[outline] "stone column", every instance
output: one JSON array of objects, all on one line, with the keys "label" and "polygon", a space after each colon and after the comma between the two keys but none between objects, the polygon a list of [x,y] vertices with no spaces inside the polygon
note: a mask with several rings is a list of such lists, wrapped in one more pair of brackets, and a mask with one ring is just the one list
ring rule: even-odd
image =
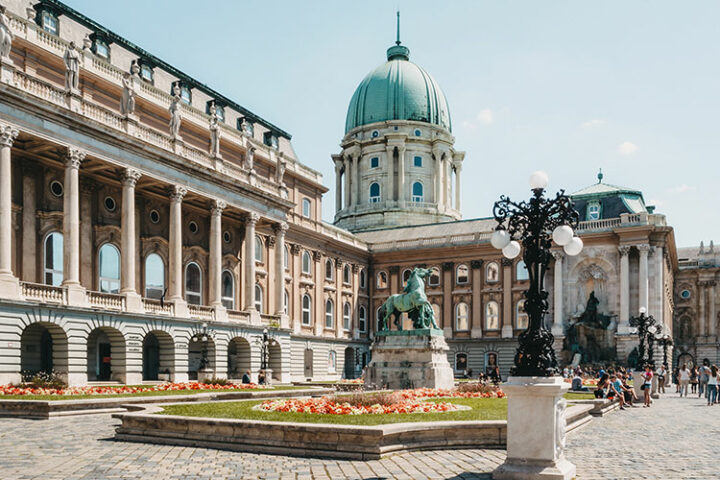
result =
[{"label": "stone column", "polygon": [[715,336],[716,334],[717,321],[716,312],[715,293],[716,281],[708,281],[707,284],[709,293],[708,312],[708,318],[709,336]]},{"label": "stone column", "polygon": [[245,248],[243,261],[245,281],[245,290],[244,294],[245,310],[251,313],[251,323],[260,323],[259,312],[255,309],[254,300],[255,285],[256,281],[255,266],[255,227],[260,218],[256,212],[251,212],[246,215],[245,222],[245,235],[244,246]]},{"label": "stone column", "polygon": [[509,259],[503,258],[501,263],[503,267],[503,289],[502,312],[502,323],[501,338],[513,338],[513,310],[512,287],[512,269],[513,261]]},{"label": "stone column", "polygon": [[348,156],[344,156],[344,165],[345,193],[345,208],[347,209],[352,206],[351,185],[351,158]]},{"label": "stone column", "polygon": [[706,336],[707,334],[705,316],[706,316],[705,305],[705,288],[706,282],[700,281],[698,284],[698,336]]},{"label": "stone column", "polygon": [[438,326],[444,330],[444,336],[447,338],[452,338],[454,329],[454,320],[452,298],[452,293],[454,282],[454,268],[455,266],[453,262],[444,262],[442,265],[442,282],[443,296],[442,321],[438,322]]},{"label": "stone column", "polygon": [[285,240],[285,235],[288,229],[288,223],[282,222],[277,224],[273,227],[276,238],[275,247],[275,302],[275,314],[280,316],[280,323],[282,328],[289,328],[289,307],[288,314],[285,314],[285,307],[284,303],[285,291],[285,269],[284,262]]},{"label": "stone column", "polygon": [[449,158],[444,161],[444,190],[445,188],[444,200],[445,204],[450,208],[452,208],[452,165]]},{"label": "stone column", "polygon": [[320,251],[312,251],[313,263],[313,279],[315,286],[315,291],[313,297],[313,302],[312,306],[315,312],[313,321],[314,332],[316,336],[323,336],[325,323],[325,313],[324,280],[325,272],[322,263],[322,255]]},{"label": "stone column", "polygon": [[358,205],[361,203],[360,197],[360,175],[359,166],[361,159],[361,154],[358,153],[353,156],[353,175],[352,180],[353,200],[353,204]]},{"label": "stone column", "polygon": [[217,199],[212,202],[211,208],[210,227],[209,250],[209,266],[208,270],[209,284],[209,303],[215,310],[216,318],[226,315],[225,308],[222,303],[222,213],[227,205],[225,201]]},{"label": "stone column", "polygon": [[[97,202],[94,195],[97,185],[93,181],[88,178],[84,178],[80,183],[80,249],[81,253],[80,274],[80,281],[82,285],[93,286],[97,276],[95,272],[93,254],[95,250],[94,243],[93,214],[93,208]],[[37,221],[34,216],[33,221]],[[123,274],[121,270],[121,278]]]},{"label": "stone column", "polygon": [[[644,307],[649,310],[649,293],[648,270],[648,255],[651,247],[647,244],[636,245],[639,252],[639,283],[638,292],[639,290],[638,307],[640,308]],[[653,313],[648,310],[648,314],[653,314]]]},{"label": "stone column", "polygon": [[4,124],[0,129],[0,297],[9,298],[20,298],[19,279],[12,273],[12,199],[11,190],[12,186],[11,163],[11,148],[20,131],[13,127]]},{"label": "stone column", "polygon": [[389,145],[386,149],[386,163],[387,179],[385,189],[381,198],[383,199],[391,205],[394,200],[394,148]]},{"label": "stone column", "polygon": [[433,199],[440,209],[441,203],[442,190],[441,186],[442,184],[441,162],[442,156],[442,152],[438,150],[434,150],[433,155],[435,159],[434,199]]},{"label": "stone column", "polygon": [[406,188],[405,168],[406,164],[405,151],[406,150],[404,146],[398,148],[398,202],[401,207],[404,206],[408,199]]},{"label": "stone column", "polygon": [[136,231],[135,186],[141,175],[136,169],[126,168],[122,175],[122,200],[121,223],[121,288],[120,293],[125,295],[127,311],[136,312],[143,311],[142,300],[136,289]]},{"label": "stone column", "polygon": [[169,272],[169,299],[174,305],[174,315],[178,317],[187,317],[189,314],[186,301],[183,297],[183,286],[182,282],[183,276],[182,253],[182,201],[187,192],[187,188],[177,185],[170,188],[169,192],[170,200],[169,237],[169,260],[168,264]]},{"label": "stone column", "polygon": [[555,336],[564,336],[564,323],[563,300],[563,263],[564,253],[561,251],[552,251],[552,254],[555,260],[554,269],[554,275],[553,279],[554,283],[553,288],[553,319],[552,334]]},{"label": "stone column", "polygon": [[[344,305],[342,293],[343,286],[342,275],[343,263],[340,258],[335,258],[335,297],[334,301],[336,307],[334,312],[335,316],[335,333],[337,338],[341,338],[344,337]],[[336,368],[338,374],[342,374],[345,369]]]},{"label": "stone column", "polygon": [[301,332],[302,325],[301,312],[301,308],[302,304],[300,290],[300,283],[298,280],[301,274],[301,258],[300,254],[301,250],[300,246],[296,244],[290,244],[290,257],[289,261],[290,275],[293,279],[291,283],[290,305],[288,310],[288,314],[291,319],[293,333],[297,334]]},{"label": "stone column", "polygon": [[472,298],[471,321],[471,338],[482,338],[482,333],[483,317],[481,308],[482,272],[483,260],[471,260],[472,276]]},{"label": "stone column", "polygon": [[456,174],[455,181],[455,210],[459,212],[460,211],[461,197],[460,186],[460,182],[461,164],[457,163],[454,166]]},{"label": "stone column", "polygon": [[80,229],[79,206],[79,168],[86,155],[84,151],[72,148],[68,148],[65,159],[64,202],[63,227],[64,258],[63,275],[63,286],[67,287],[68,304],[81,306],[88,305],[85,289],[80,283],[79,279],[80,267]]},{"label": "stone column", "polygon": [[35,172],[36,165],[28,165],[23,168],[22,189],[23,200],[22,221],[22,240],[23,252],[21,264],[22,273],[17,275],[21,280],[37,283],[37,246],[38,242],[37,233],[36,188],[37,184]]},{"label": "stone column", "polygon": [[342,180],[341,176],[342,172],[341,167],[341,162],[336,160],[335,164],[336,186],[336,213],[342,210],[343,205],[342,204]]},{"label": "stone column", "polygon": [[622,245],[618,247],[620,257],[620,283],[619,287],[620,291],[620,305],[619,320],[617,330],[617,334],[630,334],[630,327],[629,323],[630,315],[629,301],[630,297],[629,276],[629,256],[630,246]]}]

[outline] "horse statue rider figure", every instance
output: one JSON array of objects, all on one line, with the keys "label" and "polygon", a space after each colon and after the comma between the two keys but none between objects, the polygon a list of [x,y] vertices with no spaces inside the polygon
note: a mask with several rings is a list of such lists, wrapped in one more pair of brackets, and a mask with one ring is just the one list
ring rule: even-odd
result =
[{"label": "horse statue rider figure", "polygon": [[389,330],[389,325],[388,320],[394,315],[394,323],[399,330],[403,330],[401,319],[402,313],[407,312],[410,319],[413,321],[413,329],[438,328],[432,307],[428,301],[425,291],[425,279],[431,276],[431,270],[423,268],[415,268],[411,274],[404,289],[404,293],[391,295],[385,302],[381,308],[382,318],[380,325],[380,330]]}]

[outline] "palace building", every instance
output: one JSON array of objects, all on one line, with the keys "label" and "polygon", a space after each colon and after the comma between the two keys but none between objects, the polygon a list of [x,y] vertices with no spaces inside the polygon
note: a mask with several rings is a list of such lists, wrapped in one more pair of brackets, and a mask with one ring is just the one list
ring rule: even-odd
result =
[{"label": "palace building", "polygon": [[[11,48],[0,60],[0,383],[18,382],[23,373],[54,369],[72,384],[109,380],[128,383],[166,379],[177,381],[197,378],[201,366],[218,377],[239,378],[249,369],[255,378],[262,364],[263,332],[269,334],[268,367],[277,382],[356,378],[370,359],[379,308],[390,294],[401,292],[413,266],[432,268],[427,293],[450,347],[449,359],[458,374],[469,368],[476,374],[496,362],[507,376],[520,332],[528,325],[522,302],[528,276],[521,259],[507,260],[488,243],[496,222],[489,218],[461,220],[460,193],[464,152],[456,150],[448,101],[433,76],[410,60],[410,50],[398,41],[387,50],[387,60],[364,78],[351,98],[340,152],[332,157],[336,174],[335,225],[322,222],[323,178],[294,155],[290,133],[56,0],[8,1],[0,27],[12,32]],[[666,330],[679,338],[676,308],[686,288],[694,300],[698,283],[717,280],[718,271],[679,260],[672,229],[636,189],[613,186],[599,176],[597,182],[572,194],[581,217],[579,232],[586,246],[580,256],[568,257],[558,248],[546,282],[550,295],[549,323],[562,361],[627,361],[637,341],[629,322],[645,306]],[[707,334],[683,326],[697,335],[698,353],[718,361],[714,294],[704,304],[681,309],[682,318],[704,315]],[[586,304],[592,292],[604,322],[587,323]]]}]

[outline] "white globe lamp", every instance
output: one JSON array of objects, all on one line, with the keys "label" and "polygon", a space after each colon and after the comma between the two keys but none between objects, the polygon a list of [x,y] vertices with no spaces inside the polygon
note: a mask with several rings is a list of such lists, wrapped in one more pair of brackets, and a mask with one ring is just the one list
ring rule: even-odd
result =
[{"label": "white globe lamp", "polygon": [[520,244],[516,241],[512,240],[502,250],[503,255],[509,259],[513,259],[517,257],[520,253],[521,249]]},{"label": "white globe lamp", "polygon": [[646,313],[646,311],[647,311],[645,307],[644,306],[639,308],[639,312],[641,315]]},{"label": "white globe lamp", "polygon": [[505,230],[496,230],[492,235],[490,241],[492,246],[497,249],[502,249],[510,243],[511,239],[511,235]]},{"label": "white globe lamp", "polygon": [[552,237],[555,243],[560,246],[564,246],[568,244],[572,241],[574,233],[571,227],[567,225],[561,225],[554,229],[552,233]]},{"label": "white globe lamp", "polygon": [[571,241],[563,247],[565,253],[570,256],[574,256],[578,255],[581,251],[583,247],[583,242],[580,238],[575,236],[576,237],[572,237]]},{"label": "white globe lamp", "polygon": [[547,187],[549,179],[547,173],[540,171],[536,171],[531,174],[530,179],[530,186],[532,190],[543,189]]}]

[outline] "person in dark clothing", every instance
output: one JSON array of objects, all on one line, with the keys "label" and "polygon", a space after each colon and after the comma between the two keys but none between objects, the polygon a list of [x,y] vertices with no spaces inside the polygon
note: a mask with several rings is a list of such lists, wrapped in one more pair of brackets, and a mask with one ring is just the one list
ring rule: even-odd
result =
[{"label": "person in dark clothing", "polygon": [[251,383],[250,371],[246,371],[243,375],[242,378],[242,382],[243,384],[247,384]]}]

